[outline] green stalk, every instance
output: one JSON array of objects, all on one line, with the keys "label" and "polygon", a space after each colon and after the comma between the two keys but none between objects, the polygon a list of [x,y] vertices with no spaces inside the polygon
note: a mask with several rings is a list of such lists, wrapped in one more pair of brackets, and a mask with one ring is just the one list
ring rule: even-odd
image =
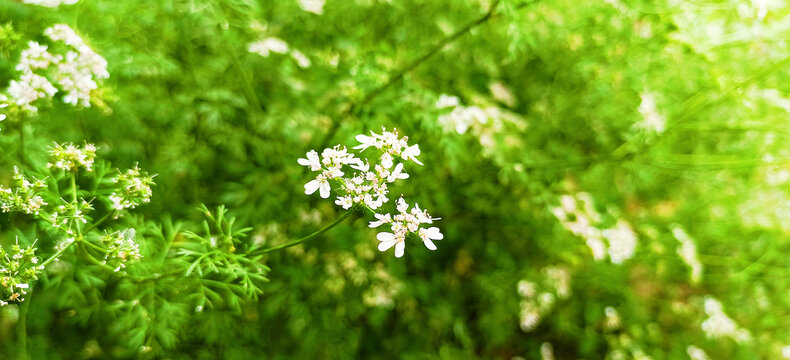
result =
[{"label": "green stalk", "polygon": [[26,329],[26,321],[30,299],[30,294],[28,294],[26,301],[21,303],[18,307],[19,311],[18,314],[18,318],[16,326],[17,334],[17,351],[19,355],[19,360],[28,360],[28,357],[26,349],[27,332]]},{"label": "green stalk", "polygon": [[340,223],[351,215],[351,214],[356,208],[355,206],[347,211],[341,216],[336,219],[322,228],[306,236],[299,239],[276,246],[270,248],[255,250],[248,254],[250,256],[254,256],[276,251],[280,250],[297,245],[309,240],[313,239],[329,230]]}]

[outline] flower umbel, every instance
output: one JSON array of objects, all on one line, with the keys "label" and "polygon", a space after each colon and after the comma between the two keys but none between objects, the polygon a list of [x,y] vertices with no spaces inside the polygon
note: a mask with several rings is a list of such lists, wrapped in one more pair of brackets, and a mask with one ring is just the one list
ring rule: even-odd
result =
[{"label": "flower umbel", "polygon": [[421,227],[422,224],[432,224],[434,220],[440,220],[437,218],[431,218],[427,211],[421,210],[416,202],[412,209],[408,212],[409,206],[402,197],[397,202],[397,209],[399,213],[393,216],[389,214],[383,215],[375,214],[377,221],[370,223],[369,227],[377,227],[385,223],[390,224],[390,228],[392,232],[382,232],[378,233],[377,238],[380,242],[378,249],[383,252],[394,246],[396,257],[402,257],[404,253],[406,236],[412,233],[417,234],[424,244],[430,250],[438,249],[432,240],[443,240],[443,235],[438,227]]},{"label": "flower umbel", "polygon": [[359,158],[340,145],[330,148],[324,149],[320,155],[314,150],[309,151],[304,158],[297,159],[300,164],[319,174],[315,178],[304,185],[305,193],[309,195],[318,191],[322,198],[327,198],[331,195],[333,184],[339,193],[334,203],[346,210],[356,206],[373,211],[376,221],[370,221],[370,227],[376,227],[389,223],[391,232],[380,232],[377,236],[380,251],[385,251],[394,246],[396,258],[403,256],[405,249],[405,242],[407,235],[412,233],[421,239],[426,247],[431,250],[436,250],[435,240],[442,240],[443,236],[438,227],[422,227],[423,224],[430,224],[439,218],[433,218],[416,204],[409,212],[409,206],[401,196],[397,203],[397,214],[380,214],[374,212],[388,202],[389,187],[391,183],[411,177],[404,170],[404,163],[410,161],[423,165],[417,158],[421,152],[418,145],[408,145],[408,137],[399,137],[397,130],[389,131],[383,128],[380,134],[372,132],[368,135],[357,135],[356,139],[361,143],[352,148],[361,152],[372,147],[378,150],[377,160],[371,163],[371,159]]},{"label": "flower umbel", "polygon": [[120,174],[112,180],[118,186],[117,190],[109,196],[114,210],[119,211],[126,209],[132,209],[144,203],[148,203],[152,194],[151,185],[154,185],[153,176],[148,175],[148,173],[140,170],[136,165],[133,169],[130,169],[125,173]]}]

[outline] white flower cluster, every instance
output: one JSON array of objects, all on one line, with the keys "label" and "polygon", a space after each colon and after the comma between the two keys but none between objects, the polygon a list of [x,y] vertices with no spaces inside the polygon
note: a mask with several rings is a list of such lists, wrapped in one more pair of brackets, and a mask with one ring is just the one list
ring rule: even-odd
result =
[{"label": "white flower cluster", "polygon": [[302,10],[313,13],[319,15],[323,15],[323,8],[325,4],[325,0],[298,0],[300,6]]},{"label": "white flower cluster", "polygon": [[704,308],[708,318],[702,322],[701,327],[708,338],[715,339],[725,337],[729,337],[739,342],[748,341],[751,337],[749,332],[745,329],[739,328],[736,323],[723,312],[722,305],[719,301],[711,297],[706,297],[704,304]]},{"label": "white flower cluster", "polygon": [[[2,109],[8,107],[8,97],[5,95],[4,94],[0,94],[0,109]],[[2,121],[6,119],[6,115],[4,114],[0,114],[0,121]]]},{"label": "white flower cluster", "polygon": [[255,53],[263,57],[268,57],[273,52],[281,54],[285,54],[288,53],[296,62],[301,68],[308,68],[312,64],[309,58],[301,52],[295,49],[290,48],[286,42],[276,37],[268,37],[248,44],[247,48],[248,52]]},{"label": "white flower cluster", "polygon": [[397,209],[399,214],[393,216],[388,213],[383,215],[375,213],[376,221],[371,221],[369,225],[371,228],[380,226],[384,224],[389,224],[392,232],[379,232],[376,237],[380,242],[378,249],[383,252],[394,246],[396,257],[402,257],[405,249],[405,241],[408,234],[412,233],[417,234],[424,244],[430,250],[438,249],[432,240],[443,240],[443,235],[438,227],[432,227],[424,228],[419,225],[426,224],[432,224],[434,220],[440,220],[437,218],[431,218],[427,211],[421,210],[416,202],[411,211],[408,211],[409,206],[402,197],[397,202]]},{"label": "white flower cluster", "polygon": [[86,224],[87,222],[86,214],[94,209],[91,203],[90,203],[82,199],[79,201],[69,202],[58,206],[51,214],[48,219],[52,226],[58,229],[65,229],[64,231],[70,235],[74,235],[74,230],[72,229],[82,224]]},{"label": "white flower cluster", "polygon": [[362,297],[364,305],[371,307],[377,307],[390,308],[394,307],[396,296],[402,291],[405,286],[387,272],[383,264],[379,261],[372,272],[371,277],[370,284],[364,292]]},{"label": "white flower cluster", "polygon": [[38,275],[44,268],[39,264],[39,260],[35,255],[34,244],[26,248],[22,248],[17,241],[8,253],[4,248],[0,248],[0,286],[2,286],[3,296],[0,302],[0,306],[4,306],[11,302],[21,302],[25,300],[22,296],[26,294],[31,282],[38,279]]},{"label": "white flower cluster", "polygon": [[129,169],[126,173],[122,173],[111,180],[118,185],[118,189],[108,197],[112,203],[112,208],[117,211],[121,211],[125,209],[132,209],[144,203],[148,203],[152,194],[151,186],[154,185],[153,177],[142,171],[136,165],[133,169]]},{"label": "white flower cluster", "polygon": [[638,122],[634,125],[635,128],[640,129],[657,134],[660,134],[664,132],[666,128],[666,119],[658,111],[656,105],[655,96],[649,92],[645,92],[641,94],[641,102],[638,111],[643,117],[642,121]]},{"label": "white flower cluster", "polygon": [[[417,158],[421,153],[418,145],[408,145],[408,137],[399,137],[397,131],[389,131],[382,129],[381,135],[373,132],[368,135],[357,135],[356,139],[361,143],[353,148],[361,152],[369,148],[376,148],[381,154],[378,158],[378,162],[372,165],[368,159],[364,161],[339,145],[323,150],[320,156],[316,151],[312,150],[303,158],[298,159],[298,163],[320,174],[304,186],[306,194],[314,194],[317,190],[322,198],[329,198],[332,188],[330,181],[336,182],[341,192],[334,203],[347,210],[356,205],[363,206],[375,211],[389,201],[389,184],[402,179],[406,179],[410,176],[403,171],[404,165],[397,160],[411,161],[423,165]],[[431,251],[437,249],[432,240],[441,240],[443,236],[437,227],[422,228],[421,224],[430,224],[439,218],[431,218],[427,212],[420,209],[417,204],[409,211],[409,206],[402,197],[397,202],[398,215],[375,213],[376,221],[370,222],[370,228],[389,223],[392,232],[380,232],[377,236],[380,251],[385,251],[394,246],[396,258],[404,255],[406,237],[412,233],[416,234]],[[356,171],[349,177],[345,177],[344,165]]]},{"label": "white flower cluster", "polygon": [[708,356],[705,351],[693,345],[689,345],[687,348],[687,353],[690,359],[693,360],[710,360]]},{"label": "white flower cluster", "polygon": [[557,299],[567,299],[571,294],[570,283],[571,279],[569,269],[562,267],[548,267],[543,269],[541,281],[542,285],[536,283],[525,279],[518,282],[517,287],[517,292],[522,298],[520,305],[519,325],[523,332],[529,332],[535,329],[540,323],[543,317],[549,313],[553,309]]},{"label": "white flower cluster", "polygon": [[50,98],[56,94],[57,90],[45,77],[29,72],[23,72],[21,76],[18,80],[12,80],[7,91],[13,103],[27,111],[33,112],[37,111],[37,107],[30,104],[41,98]]},{"label": "white flower cluster", "polygon": [[9,187],[0,186],[0,210],[7,213],[12,212],[21,212],[27,214],[38,214],[43,206],[47,204],[40,195],[42,189],[47,187],[44,181],[35,179],[32,183],[23,175],[17,167],[14,167],[13,184]]},{"label": "white flower cluster", "polygon": [[93,164],[95,160],[97,148],[92,144],[86,144],[81,148],[71,143],[57,144],[50,150],[51,159],[47,166],[50,168],[54,168],[69,172],[77,172],[81,168],[88,172],[92,171]]},{"label": "white flower cluster", "polygon": [[139,260],[142,256],[140,252],[139,245],[135,240],[136,231],[132,228],[105,235],[102,239],[102,243],[107,247],[103,264],[117,261],[117,265],[114,270],[116,272],[126,267],[126,262],[133,260]]},{"label": "white flower cluster", "polygon": [[64,93],[63,101],[68,104],[89,107],[92,91],[98,88],[97,80],[109,78],[106,60],[90,48],[71,28],[64,24],[57,24],[45,30],[45,35],[54,41],[65,43],[70,49],[63,54],[54,54],[49,51],[48,47],[33,41],[28,43],[28,48],[22,51],[19,64],[15,68],[22,73],[19,79],[11,81],[8,91],[13,103],[27,111],[36,112],[37,108],[31,104],[41,98],[51,98],[59,91],[45,75],[50,75]]},{"label": "white flower cluster", "polygon": [[604,310],[604,316],[605,314],[603,325],[604,330],[611,332],[616,330],[620,328],[622,324],[621,318],[620,318],[619,314],[615,308],[608,305]]},{"label": "white flower cluster", "polygon": [[477,138],[485,150],[491,151],[495,145],[495,135],[503,132],[506,123],[522,123],[514,115],[494,106],[490,107],[466,106],[461,105],[459,97],[442,94],[436,102],[434,106],[438,109],[452,109],[450,113],[444,114],[438,117],[439,124],[447,131],[454,131],[461,135],[470,132]]},{"label": "white flower cluster", "polygon": [[631,227],[625,220],[619,219],[615,227],[602,230],[597,227],[601,220],[601,215],[594,209],[592,198],[589,194],[581,192],[574,196],[568,195],[561,196],[560,200],[561,206],[550,209],[552,212],[566,229],[578,236],[584,238],[593,255],[594,259],[599,261],[604,259],[607,254],[607,242],[608,244],[608,255],[613,263],[620,264],[634,255],[638,239]]},{"label": "white flower cluster", "polygon": [[698,284],[702,278],[703,266],[698,257],[697,253],[696,246],[693,240],[683,229],[676,225],[674,225],[671,230],[674,236],[680,243],[680,247],[678,247],[677,252],[683,261],[690,267],[691,271],[690,277],[693,284]]},{"label": "white flower cluster", "polygon": [[43,6],[53,8],[55,8],[61,5],[71,5],[75,4],[80,0],[23,0],[23,3],[28,4]]}]

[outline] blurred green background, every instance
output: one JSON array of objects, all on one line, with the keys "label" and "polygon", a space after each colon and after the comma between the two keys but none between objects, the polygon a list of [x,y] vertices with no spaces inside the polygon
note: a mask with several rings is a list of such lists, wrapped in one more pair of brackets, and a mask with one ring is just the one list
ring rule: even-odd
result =
[{"label": "blurred green background", "polygon": [[[321,1],[185,0],[84,0],[54,9],[7,0],[0,3],[0,23],[10,23],[1,40],[0,79],[3,87],[18,76],[13,67],[29,39],[47,43],[42,30],[57,23],[69,24],[108,62],[110,77],[101,85],[104,105],[78,109],[55,100],[25,122],[25,153],[42,160],[52,142],[96,143],[100,156],[123,168],[138,166],[157,175],[152,203],[135,211],[141,225],[181,223],[188,229],[201,219],[196,206],[225,204],[260,244],[273,245],[308,234],[342,214],[332,201],[304,195],[303,186],[312,175],[295,161],[309,151],[337,144],[354,145],[354,135],[385,127],[396,128],[422,149],[423,167],[410,167],[411,178],[391,189],[436,215],[445,237],[433,253],[414,241],[401,259],[380,251],[367,219],[357,215],[316,240],[264,258],[271,280],[258,300],[196,312],[194,297],[153,283],[147,296],[131,299],[116,277],[44,285],[32,295],[27,321],[28,353],[34,359],[162,358],[175,359],[427,359],[779,359],[790,356],[790,221],[788,120],[790,109],[790,10],[783,1],[712,1],[332,0]],[[613,229],[627,223],[636,239],[634,252],[621,261],[595,257],[582,231]],[[18,312],[13,304],[0,310],[0,348],[3,358],[16,358]],[[264,56],[247,50],[250,44],[269,38],[282,39],[291,51]],[[579,231],[579,214],[558,218],[552,210],[564,205],[568,211],[575,205],[594,221]],[[3,147],[19,146],[19,137],[5,127],[0,134]],[[441,94],[458,97],[459,107],[437,108]],[[681,257],[691,243],[698,263]],[[3,236],[13,237],[13,223],[4,221]],[[457,121],[469,121],[469,129],[456,128]]]}]

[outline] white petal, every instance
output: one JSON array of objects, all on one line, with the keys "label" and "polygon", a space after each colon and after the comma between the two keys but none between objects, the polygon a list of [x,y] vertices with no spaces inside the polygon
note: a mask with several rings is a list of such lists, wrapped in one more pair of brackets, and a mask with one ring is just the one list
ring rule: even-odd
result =
[{"label": "white petal", "polygon": [[395,256],[398,258],[402,257],[404,255],[405,245],[405,241],[399,241],[395,246]]},{"label": "white petal", "polygon": [[427,235],[429,239],[440,240],[444,239],[443,238],[443,234],[441,234],[440,229],[437,227],[432,227],[425,230],[425,234]]},{"label": "white petal", "polygon": [[381,164],[384,168],[388,169],[392,167],[393,165],[393,161],[392,156],[388,153],[386,153],[381,156]]},{"label": "white petal", "polygon": [[402,197],[398,199],[396,206],[396,208],[399,212],[403,213],[407,211],[409,205],[405,202],[405,201]]},{"label": "white petal", "polygon": [[393,241],[395,240],[395,236],[393,233],[385,232],[381,232],[377,234],[377,238],[378,240],[383,242],[387,241]]},{"label": "white petal", "polygon": [[430,250],[436,250],[437,248],[435,244],[429,239],[424,239],[423,241],[425,246]]},{"label": "white petal", "polygon": [[319,188],[320,184],[320,183],[317,179],[311,181],[304,185],[305,190],[305,194],[309,195],[313,193]]},{"label": "white petal", "polygon": [[394,240],[390,241],[381,242],[378,246],[378,250],[382,252],[386,251],[396,244],[396,241]]},{"label": "white petal", "polygon": [[323,198],[327,198],[329,197],[331,192],[331,188],[328,182],[324,181],[320,183],[320,188],[319,186],[320,192],[320,196]]}]

